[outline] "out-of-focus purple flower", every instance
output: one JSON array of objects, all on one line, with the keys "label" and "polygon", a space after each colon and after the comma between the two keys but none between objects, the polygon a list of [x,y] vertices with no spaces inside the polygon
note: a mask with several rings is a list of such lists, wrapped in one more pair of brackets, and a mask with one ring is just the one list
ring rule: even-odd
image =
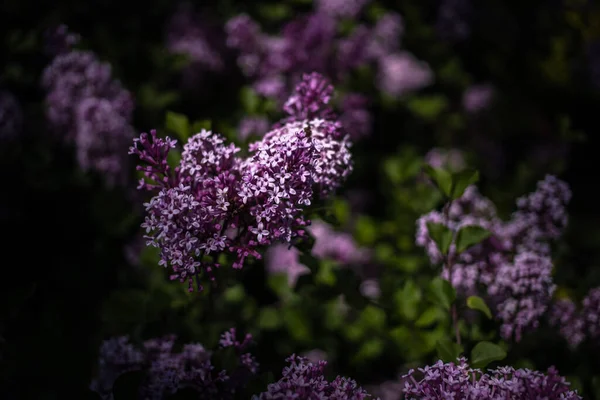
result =
[{"label": "out-of-focus purple flower", "polygon": [[303,355],[309,362],[313,363],[317,363],[320,361],[326,361],[327,359],[327,354],[325,351],[318,349],[314,349],[307,352]]},{"label": "out-of-focus purple flower", "polygon": [[559,329],[559,333],[567,342],[571,348],[575,348],[586,339],[586,335],[585,322],[573,301],[567,299],[563,299],[554,303],[551,307],[549,317],[549,321],[551,325]]},{"label": "out-of-focus purple flower", "polygon": [[437,15],[436,28],[438,35],[446,41],[454,42],[466,39],[471,34],[471,27],[472,5],[470,0],[441,0]]},{"label": "out-of-focus purple flower", "polygon": [[381,91],[393,97],[401,96],[407,93],[419,90],[433,83],[433,73],[427,63],[418,60],[411,54],[407,52],[401,52],[399,53],[389,54],[379,59],[379,71],[378,86]]},{"label": "out-of-focus purple flower", "polygon": [[252,136],[261,136],[266,133],[269,129],[270,123],[267,118],[261,117],[244,117],[240,122],[238,129],[238,136],[241,140],[245,140]]},{"label": "out-of-focus purple flower", "polygon": [[16,138],[21,132],[23,124],[23,116],[21,108],[16,98],[9,92],[0,90],[0,140],[10,140]]},{"label": "out-of-focus purple flower", "polygon": [[369,59],[375,60],[393,53],[395,53],[400,49],[401,39],[404,32],[404,23],[402,17],[398,14],[393,12],[389,12],[380,17],[372,31],[366,49]]},{"label": "out-of-focus purple flower", "polygon": [[466,359],[462,358],[458,363],[444,363],[440,360],[434,365],[418,369],[422,378],[417,381],[414,370],[410,370],[406,377],[404,391],[406,400],[440,399],[469,399],[494,400],[506,399],[517,400],[545,399],[552,400],[564,399],[569,400],[582,399],[576,391],[570,390],[570,385],[565,378],[560,376],[554,367],[549,368],[546,374],[526,369],[515,369],[509,366],[491,370],[485,373],[478,369],[471,368],[467,363]]},{"label": "out-of-focus purple flower", "polygon": [[364,296],[371,299],[378,299],[381,294],[381,289],[378,280],[374,279],[369,279],[362,282],[359,288],[360,293]]},{"label": "out-of-focus purple flower", "polygon": [[357,17],[364,7],[371,0],[317,0],[316,8],[320,12],[338,18],[347,18],[351,19]]},{"label": "out-of-focus purple flower", "polygon": [[167,25],[167,49],[173,53],[186,54],[192,62],[190,68],[199,69],[204,69],[214,71],[220,71],[224,65],[221,56],[211,43],[209,39],[209,32],[203,26],[201,22],[189,3],[183,3],[178,8]]},{"label": "out-of-focus purple flower", "polygon": [[126,154],[122,151],[123,145],[133,139],[133,130],[131,122],[134,105],[131,94],[122,87],[120,83],[112,78],[110,65],[99,61],[93,52],[72,51],[60,54],[47,66],[43,73],[42,84],[47,91],[46,104],[46,112],[49,123],[54,130],[64,136],[66,142],[75,144],[79,166],[85,170],[95,170],[103,175],[108,185],[123,184],[127,181],[128,165]]},{"label": "out-of-focus purple flower", "polygon": [[371,134],[372,129],[372,116],[368,109],[368,99],[364,96],[354,93],[350,93],[343,98],[342,105],[342,111],[340,115],[340,119],[345,131],[346,131],[354,141]]},{"label": "out-of-focus purple flower", "polygon": [[185,344],[179,353],[174,351],[176,337],[172,335],[146,341],[140,349],[135,348],[126,337],[114,338],[104,342],[100,348],[99,365],[96,379],[91,383],[91,389],[100,394],[103,399],[112,399],[112,387],[116,379],[125,372],[141,370],[147,373],[142,383],[137,398],[147,400],[160,400],[182,388],[190,387],[198,390],[201,399],[234,399],[237,391],[245,385],[251,377],[258,372],[258,364],[254,358],[247,350],[252,338],[249,334],[241,341],[236,340],[236,332],[233,328],[221,335],[220,348],[233,348],[238,358],[238,365],[231,371],[224,370],[216,371],[212,361],[212,353],[197,343]]},{"label": "out-of-focus purple flower", "polygon": [[334,231],[331,226],[320,220],[313,220],[311,225],[308,229],[315,238],[315,242],[312,251],[313,256],[322,259],[331,259],[346,265],[366,262],[370,256],[365,249],[360,249],[355,242],[350,234],[338,232]]},{"label": "out-of-focus purple flower", "polygon": [[234,256],[233,268],[241,268],[247,256],[261,257],[255,248],[281,242],[289,244],[293,238],[303,237],[308,222],[302,213],[303,208],[310,205],[314,198],[327,196],[339,188],[352,169],[349,137],[340,130],[341,124],[335,120],[316,119],[295,121],[299,116],[330,115],[322,112],[323,101],[321,87],[329,88],[328,83],[317,75],[306,75],[288,104],[291,122],[282,121],[258,141],[250,144],[248,157],[244,159],[236,156],[240,149],[231,144],[227,145],[221,135],[204,130],[191,137],[184,146],[180,165],[172,171],[167,161],[168,151],[175,146],[175,141],[156,138],[156,133],[152,131],[152,141],[146,133],[137,138],[129,152],[138,156],[144,165],[138,167],[149,179],[140,181],[140,187],[159,192],[145,205],[147,213],[143,226],[147,232],[148,244],[161,249],[161,265],[173,269],[172,279],[188,282],[192,291],[193,277],[197,280],[201,273],[213,278],[212,272],[220,265],[210,262],[201,262],[202,256],[227,252]]},{"label": "out-of-focus purple flower", "polygon": [[458,149],[452,149],[432,148],[425,156],[425,162],[435,168],[447,169],[453,172],[460,172],[466,168],[466,163],[463,152]]},{"label": "out-of-focus purple flower", "polygon": [[452,277],[446,267],[441,274],[463,295],[483,295],[495,309],[497,318],[503,322],[501,333],[505,339],[515,338],[519,342],[524,331],[536,327],[541,316],[547,310],[554,288],[551,277],[551,264],[549,242],[558,238],[566,226],[566,205],[570,199],[570,191],[567,184],[552,176],[539,181],[535,192],[517,200],[518,209],[506,223],[498,218],[493,203],[479,194],[475,187],[468,187],[462,197],[453,202],[447,216],[435,210],[421,217],[417,222],[416,244],[425,248],[432,263],[441,263],[442,256],[428,233],[427,222],[442,223],[456,233],[462,226],[475,225],[483,227],[492,233],[489,238],[457,255],[454,243],[450,247],[450,257],[452,261]]},{"label": "out-of-focus purple flower", "polygon": [[339,376],[329,383],[324,375],[324,370],[327,363],[324,360],[317,363],[311,363],[305,358],[293,355],[286,360],[290,364],[282,370],[282,378],[278,381],[269,385],[266,392],[260,394],[258,398],[262,400],[295,398],[300,399],[324,399],[326,398],[344,400],[362,400],[372,397],[353,380]]},{"label": "out-of-focus purple flower", "polygon": [[289,122],[295,122],[314,119],[333,119],[335,115],[329,104],[333,94],[333,85],[320,74],[316,73],[304,75],[303,80],[297,85],[295,93],[284,103],[283,110],[290,116],[284,121]]},{"label": "out-of-focus purple flower", "polygon": [[277,244],[270,247],[265,254],[265,264],[267,269],[270,274],[281,273],[287,274],[288,278],[288,283],[290,287],[294,287],[299,277],[302,275],[310,273],[309,268],[299,262],[299,251],[297,248],[284,244]]},{"label": "out-of-focus purple flower", "polygon": [[479,85],[474,85],[468,88],[464,93],[462,102],[464,107],[467,112],[472,113],[476,113],[485,109],[489,107],[493,99],[494,95],[494,88],[489,84],[481,84]]},{"label": "out-of-focus purple flower", "polygon": [[72,47],[78,44],[80,40],[80,35],[71,33],[66,25],[62,24],[58,26],[48,29],[45,33],[45,52],[50,55],[53,56],[71,51]]},{"label": "out-of-focus purple flower", "polygon": [[77,135],[76,140],[76,151],[78,163],[83,170],[94,170],[101,173],[109,186],[124,185],[127,181],[128,175],[125,173],[129,164],[126,149],[129,142],[134,135],[133,127],[128,123],[130,116],[121,116],[121,110],[115,108],[115,103],[106,99],[92,97],[83,100],[77,109],[76,116]]}]

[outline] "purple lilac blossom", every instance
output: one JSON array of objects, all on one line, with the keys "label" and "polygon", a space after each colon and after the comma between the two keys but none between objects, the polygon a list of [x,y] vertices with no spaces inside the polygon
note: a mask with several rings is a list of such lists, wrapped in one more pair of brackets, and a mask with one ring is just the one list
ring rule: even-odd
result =
[{"label": "purple lilac blossom", "polygon": [[23,125],[23,116],[21,108],[17,100],[13,94],[7,91],[0,91],[0,140],[10,140],[16,138],[21,132]]},{"label": "purple lilac blossom", "polygon": [[402,52],[389,54],[382,57],[379,61],[379,67],[378,86],[381,91],[392,97],[397,97],[426,87],[433,83],[433,73],[429,66],[425,62],[417,60],[413,55],[405,51]]},{"label": "purple lilac blossom", "polygon": [[381,295],[381,290],[380,285],[378,280],[374,279],[367,279],[362,282],[359,288],[360,293],[364,296],[371,299],[378,299]]},{"label": "purple lilac blossom", "polygon": [[493,87],[489,84],[472,85],[467,89],[463,95],[462,103],[465,110],[470,113],[476,113],[488,108],[493,100],[494,96],[494,91]]},{"label": "purple lilac blossom", "polygon": [[316,5],[317,11],[337,18],[345,18],[352,19],[357,17],[362,10],[371,0],[317,0]]},{"label": "purple lilac blossom", "polygon": [[47,90],[46,103],[46,112],[49,123],[54,130],[64,136],[64,140],[75,145],[79,165],[84,170],[93,170],[102,174],[108,185],[122,184],[126,182],[128,171],[128,161],[125,153],[120,149],[134,137],[131,123],[134,105],[131,94],[113,79],[110,64],[102,63],[92,52],[72,51],[57,55],[44,71],[41,84]]},{"label": "purple lilac blossom", "polygon": [[320,220],[313,220],[308,229],[315,239],[314,245],[312,249],[312,255],[319,259],[330,259],[345,265],[352,264],[358,264],[366,262],[369,258],[369,252],[365,249],[359,248],[350,234],[342,232],[336,232],[331,226]]},{"label": "purple lilac blossom", "polygon": [[313,198],[324,197],[334,192],[351,172],[352,164],[349,138],[341,131],[341,124],[335,120],[299,118],[335,117],[327,108],[328,94],[319,89],[330,87],[323,77],[313,74],[306,76],[286,105],[289,117],[263,136],[262,140],[249,144],[249,156],[243,159],[236,154],[241,150],[232,144],[227,145],[221,135],[205,130],[191,137],[184,147],[180,164],[175,170],[168,166],[167,152],[177,144],[175,140],[157,138],[156,132],[140,135],[129,152],[138,156],[143,164],[137,168],[147,176],[140,183],[140,188],[158,192],[146,205],[147,216],[142,227],[146,229],[148,244],[161,250],[160,265],[172,268],[171,278],[189,282],[190,292],[196,277],[198,290],[202,290],[199,280],[200,274],[214,280],[213,271],[220,266],[214,262],[201,262],[202,257],[228,252],[234,256],[233,268],[241,268],[247,256],[261,257],[256,248],[280,242],[287,243],[303,236],[308,222],[302,214],[303,208],[311,205]]},{"label": "purple lilac blossom", "polygon": [[261,117],[244,117],[240,122],[238,129],[238,138],[243,141],[247,140],[250,136],[261,136],[266,133],[269,129],[270,123],[267,118]]},{"label": "purple lilac blossom", "polygon": [[464,154],[461,150],[452,148],[453,149],[432,148],[425,156],[425,162],[435,168],[447,169],[453,172],[460,172],[466,168],[466,163]]},{"label": "purple lilac blossom", "polygon": [[471,25],[472,5],[470,0],[441,0],[437,15],[436,28],[438,35],[445,40],[451,42],[461,41],[467,38],[471,32]]},{"label": "purple lilac blossom", "polygon": [[187,55],[191,63],[183,71],[183,75],[186,86],[190,86],[198,84],[201,80],[204,72],[209,71],[218,72],[224,69],[224,61],[220,53],[215,45],[210,32],[203,23],[199,17],[193,10],[192,4],[184,3],[177,8],[167,25],[166,46],[171,53]]},{"label": "purple lilac blossom", "polygon": [[238,358],[238,366],[232,371],[217,371],[212,363],[212,352],[205,349],[202,345],[197,343],[185,344],[180,352],[174,352],[176,336],[172,335],[146,341],[139,349],[133,346],[126,337],[113,338],[104,342],[101,346],[97,376],[91,385],[91,389],[100,394],[103,399],[112,399],[112,388],[116,379],[123,373],[137,370],[146,372],[146,376],[140,388],[139,399],[148,400],[160,400],[182,388],[191,387],[199,391],[199,399],[233,399],[236,392],[246,384],[249,379],[258,372],[258,364],[254,358],[247,350],[252,340],[251,335],[246,335],[242,341],[236,340],[236,332],[233,328],[223,334],[219,343],[219,349],[233,348]]},{"label": "purple lilac blossom", "polygon": [[357,400],[373,398],[353,380],[339,376],[329,383],[324,375],[325,366],[327,365],[327,361],[320,361],[316,363],[309,362],[306,358],[293,355],[285,360],[290,364],[282,370],[282,378],[278,381],[269,385],[266,392],[260,394],[257,399],[262,400],[295,398],[299,400],[320,399]]},{"label": "purple lilac blossom", "polygon": [[302,275],[310,273],[309,268],[299,262],[299,251],[297,248],[284,244],[275,244],[268,249],[265,255],[265,263],[267,270],[270,274],[285,273],[288,277],[288,283],[290,287],[294,287],[299,277]]},{"label": "purple lilac blossom", "polygon": [[592,288],[583,300],[579,310],[572,300],[563,299],[558,301],[553,304],[549,319],[550,324],[558,328],[560,333],[567,341],[571,348],[575,348],[586,340],[597,346],[600,338],[600,288]]},{"label": "purple lilac blossom", "polygon": [[505,222],[498,218],[494,205],[471,185],[460,199],[454,201],[449,210],[449,221],[441,212],[433,211],[421,217],[417,222],[416,244],[424,247],[432,263],[440,263],[443,257],[428,234],[427,222],[443,223],[456,233],[462,226],[479,225],[492,233],[489,238],[459,254],[455,254],[455,245],[451,244],[450,255],[452,261],[452,277],[445,266],[442,275],[463,295],[482,295],[481,291],[495,309],[497,318],[502,322],[501,334],[504,338],[519,341],[524,331],[537,327],[540,318],[547,310],[555,287],[551,277],[552,263],[550,257],[550,242],[558,238],[566,226],[567,218],[566,207],[571,195],[568,185],[551,175],[538,183],[536,191],[517,200],[517,210],[509,221]]},{"label": "purple lilac blossom", "polygon": [[398,50],[400,47],[402,35],[404,34],[404,23],[401,15],[394,12],[388,12],[379,18],[369,36],[369,39],[366,50],[369,59],[376,60]]},{"label": "purple lilac blossom", "polygon": [[543,399],[552,400],[568,400],[582,399],[576,391],[570,390],[570,385],[565,378],[560,376],[554,367],[549,368],[545,374],[541,372],[527,369],[518,369],[508,366],[490,370],[486,372],[471,368],[467,363],[466,359],[462,358],[456,363],[444,363],[440,360],[436,364],[417,369],[422,376],[420,380],[415,379],[415,370],[410,370],[406,377],[404,391],[406,400],[430,400],[463,399],[500,400],[508,399],[521,400]]}]

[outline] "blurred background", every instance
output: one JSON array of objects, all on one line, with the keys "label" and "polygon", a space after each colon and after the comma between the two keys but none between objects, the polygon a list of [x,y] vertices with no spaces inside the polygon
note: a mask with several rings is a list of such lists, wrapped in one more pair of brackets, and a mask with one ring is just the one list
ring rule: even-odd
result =
[{"label": "blurred background", "polygon": [[[553,249],[555,296],[580,302],[591,288],[600,286],[600,216],[597,197],[598,155],[597,112],[600,108],[600,4],[582,0],[533,1],[409,0],[398,1],[336,0],[152,2],[143,4],[107,0],[45,2],[6,0],[0,6],[0,181],[5,185],[0,200],[3,266],[0,295],[0,380],[4,399],[56,399],[78,392],[82,397],[96,373],[101,340],[120,335],[142,340],[174,332],[180,341],[216,345],[219,334],[233,326],[254,336],[261,369],[280,372],[286,356],[294,352],[328,360],[332,375],[349,375],[366,387],[392,386],[389,399],[402,398],[394,386],[408,369],[437,360],[435,342],[449,331],[449,317],[427,301],[426,288],[439,273],[415,241],[416,219],[440,205],[441,197],[420,172],[424,163],[459,170],[469,167],[480,171],[479,191],[492,200],[505,219],[515,210],[515,199],[534,190],[536,183],[550,173],[566,181],[572,190],[567,231]],[[145,246],[141,225],[148,196],[138,191],[134,159],[126,154],[134,136],[153,129],[182,141],[206,126],[241,146],[258,139],[281,117],[281,106],[303,73],[322,72],[336,87],[332,103],[353,142],[354,170],[346,185],[327,202],[311,232],[317,240],[308,262],[275,248],[242,270],[222,269],[223,280],[201,293],[187,293],[187,285],[169,281],[168,272],[158,265],[158,251]],[[544,370],[553,364],[588,399],[600,398],[600,363],[594,342],[572,349],[556,331],[544,323],[518,343],[510,343],[506,364]],[[362,294],[386,305],[386,310],[368,305],[352,309],[346,299],[331,295],[340,269],[350,269],[360,278]],[[496,322],[478,318],[461,328],[474,340],[499,337]],[[310,280],[319,290],[303,285],[302,266],[309,262],[319,272]],[[96,66],[61,81],[79,63]],[[88,90],[98,102],[84,107]],[[105,111],[89,114],[96,106]]]}]

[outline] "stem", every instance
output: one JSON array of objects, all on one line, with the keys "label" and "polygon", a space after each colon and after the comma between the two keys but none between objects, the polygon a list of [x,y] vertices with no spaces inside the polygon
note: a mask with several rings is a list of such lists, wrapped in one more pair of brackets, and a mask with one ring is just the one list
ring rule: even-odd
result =
[{"label": "stem", "polygon": [[[460,345],[461,341],[456,303],[454,302],[451,307],[451,315],[457,344]],[[448,271],[448,280],[452,285],[452,268],[453,264],[452,255],[449,251],[448,254],[444,257],[444,261],[445,267]],[[450,208],[452,204],[452,199],[444,206],[443,212],[446,223],[449,224],[450,218]]]}]

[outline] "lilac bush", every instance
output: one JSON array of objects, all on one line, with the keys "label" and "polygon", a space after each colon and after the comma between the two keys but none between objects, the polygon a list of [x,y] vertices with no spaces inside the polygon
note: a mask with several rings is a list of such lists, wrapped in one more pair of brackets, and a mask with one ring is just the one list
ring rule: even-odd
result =
[{"label": "lilac bush", "polygon": [[548,176],[538,183],[536,191],[517,200],[517,209],[509,221],[502,221],[496,214],[495,206],[472,186],[467,189],[461,198],[451,203],[447,217],[442,213],[435,211],[421,217],[417,222],[417,245],[425,248],[432,263],[440,263],[443,257],[428,234],[427,222],[441,223],[456,231],[465,226],[473,225],[482,227],[491,232],[491,237],[480,244],[462,253],[453,255],[456,251],[453,245],[450,251],[453,261],[451,277],[445,267],[442,276],[464,295],[483,295],[490,300],[497,310],[496,316],[502,322],[501,333],[504,338],[520,341],[524,331],[538,326],[540,318],[547,310],[555,288],[552,278],[552,262],[550,256],[550,241],[559,238],[567,223],[566,206],[572,195],[567,185],[553,176]]},{"label": "lilac bush", "polygon": [[419,381],[415,378],[416,372],[412,369],[405,377],[404,395],[407,400],[441,399],[491,399],[496,400],[507,399],[522,400],[545,399],[582,399],[576,391],[570,390],[568,382],[560,376],[555,368],[548,369],[547,373],[525,369],[515,369],[509,366],[501,367],[484,372],[470,367],[466,359],[462,358],[455,362],[446,363],[439,361],[433,365],[417,369],[422,376]]},{"label": "lilac bush", "polygon": [[168,152],[176,146],[175,140],[158,138],[153,130],[150,136],[144,133],[135,141],[129,152],[138,156],[144,165],[137,168],[149,179],[141,179],[140,187],[157,193],[146,205],[146,219],[142,226],[147,231],[148,244],[161,249],[161,265],[172,268],[171,278],[189,282],[190,292],[196,277],[198,290],[203,290],[198,278],[200,273],[212,278],[214,269],[220,267],[215,258],[205,261],[202,256],[214,256],[224,252],[233,255],[233,268],[242,268],[247,256],[262,257],[256,248],[279,242],[289,243],[305,234],[305,227],[309,222],[302,214],[303,209],[311,205],[314,199],[323,198],[336,190],[352,170],[349,138],[344,133],[327,105],[332,89],[325,79],[316,74],[306,75],[283,108],[289,116],[264,135],[261,140],[249,145],[249,154],[245,159],[236,155],[241,150],[233,144],[226,145],[223,136],[204,130],[191,137],[184,146],[180,164],[172,170],[167,161]]},{"label": "lilac bush", "polygon": [[578,308],[576,304],[571,300],[567,299],[561,299],[552,304],[549,320],[550,324],[558,329],[559,333],[568,343],[571,348],[576,348],[583,342],[587,340],[595,346],[597,346],[600,335],[600,288],[593,288],[588,293],[582,302],[581,307]]}]

